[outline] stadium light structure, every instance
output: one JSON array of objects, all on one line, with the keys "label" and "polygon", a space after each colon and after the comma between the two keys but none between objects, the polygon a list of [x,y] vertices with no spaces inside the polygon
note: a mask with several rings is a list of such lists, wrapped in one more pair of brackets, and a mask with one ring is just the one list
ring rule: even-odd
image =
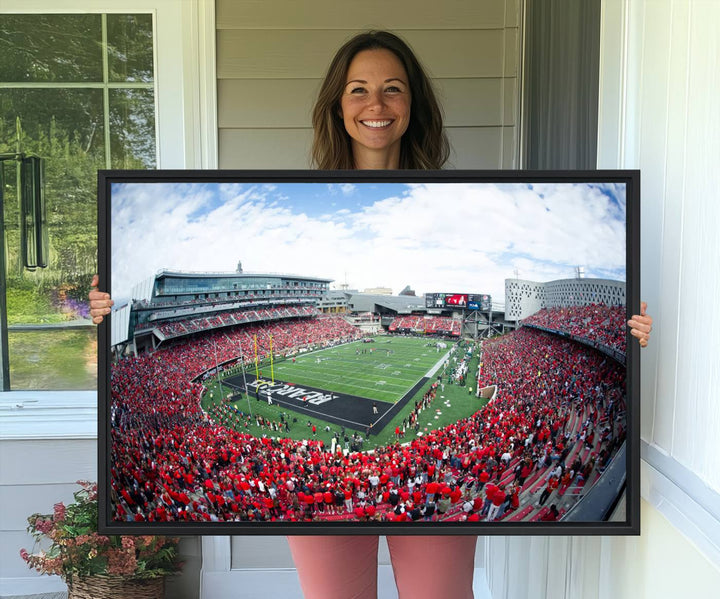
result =
[{"label": "stadium light structure", "polygon": [[244,365],[244,355],[242,349],[242,343],[238,341],[238,345],[240,354],[241,369],[243,378],[244,390],[246,397],[250,416],[252,417],[252,412],[246,376]]},{"label": "stadium light structure", "polygon": [[[218,359],[217,348],[217,344],[215,339],[213,339],[213,343],[215,362],[215,374],[217,378],[218,376],[218,383],[219,381],[219,368]],[[222,391],[222,386],[221,388],[221,393]]]},{"label": "stadium light structure", "polygon": [[215,339],[213,339],[214,354],[215,360],[215,375],[217,383],[219,388],[220,398],[221,404],[223,399],[223,383],[221,379],[219,368],[217,348],[217,344]]}]

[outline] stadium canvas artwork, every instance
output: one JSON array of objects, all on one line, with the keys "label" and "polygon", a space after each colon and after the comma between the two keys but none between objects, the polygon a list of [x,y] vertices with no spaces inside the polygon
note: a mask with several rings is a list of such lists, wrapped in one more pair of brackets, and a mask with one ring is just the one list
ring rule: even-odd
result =
[{"label": "stadium canvas artwork", "polygon": [[638,351],[627,332],[628,306],[639,305],[638,247],[639,173],[633,171],[553,173],[519,172],[102,171],[99,178],[100,277],[116,304],[99,331],[100,530],[110,533],[415,534],[637,534],[639,530],[639,444]]}]

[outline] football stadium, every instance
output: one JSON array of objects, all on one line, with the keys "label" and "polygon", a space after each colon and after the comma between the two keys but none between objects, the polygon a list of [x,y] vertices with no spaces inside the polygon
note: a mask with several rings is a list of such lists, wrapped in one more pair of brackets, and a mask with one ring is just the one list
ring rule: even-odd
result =
[{"label": "football stadium", "polygon": [[493,306],[490,296],[465,293],[430,293],[418,298],[407,287],[399,296],[331,288],[332,278],[266,273],[245,273],[239,263],[236,272],[161,271],[134,287],[128,302],[113,314],[110,423],[112,520],[124,522],[509,522],[596,521],[608,518],[618,501],[617,482],[625,477],[625,283],[579,277],[545,282],[505,279],[505,306]]}]

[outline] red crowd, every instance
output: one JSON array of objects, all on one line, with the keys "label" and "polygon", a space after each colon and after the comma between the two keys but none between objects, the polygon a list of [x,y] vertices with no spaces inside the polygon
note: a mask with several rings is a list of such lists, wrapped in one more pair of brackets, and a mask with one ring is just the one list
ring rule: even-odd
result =
[{"label": "red crowd", "polygon": [[582,337],[618,351],[624,354],[626,350],[626,310],[625,306],[608,306],[601,304],[592,304],[585,306],[576,306],[557,308],[544,308],[523,321],[523,324],[531,324],[570,334],[576,337]]},{"label": "red crowd", "polygon": [[[178,337],[209,330],[230,326],[271,320],[317,316],[318,312],[314,307],[308,306],[297,307],[292,305],[269,309],[221,312],[213,315],[194,318],[190,318],[175,322],[167,322],[160,325],[158,329],[166,339]],[[151,328],[154,323],[143,323],[137,330]]]},{"label": "red crowd", "polygon": [[408,331],[426,334],[433,334],[459,337],[461,333],[461,321],[453,319],[449,317],[427,316],[403,316],[394,319],[389,327],[389,332],[404,331]]},{"label": "red crowd", "polygon": [[497,384],[497,397],[477,414],[439,430],[432,430],[407,443],[398,443],[366,452],[331,452],[319,441],[250,436],[215,422],[198,407],[202,386],[190,381],[218,363],[238,358],[241,347],[246,361],[253,357],[256,338],[260,355],[272,351],[290,353],[307,346],[326,345],[352,340],[360,334],[341,318],[327,317],[277,323],[254,324],[199,335],[155,353],[121,360],[112,368],[111,443],[111,476],[113,517],[118,520],[153,521],[294,521],[345,519],[400,521],[464,519],[471,521],[507,518],[546,475],[555,475],[569,485],[603,467],[624,438],[624,422],[617,417],[623,407],[624,369],[609,358],[580,345],[537,330],[524,329],[484,343],[478,385]]},{"label": "red crowd", "polygon": [[155,354],[161,359],[178,360],[185,364],[187,374],[193,379],[218,365],[237,361],[242,355],[248,363],[268,358],[272,350],[273,356],[288,356],[300,350],[327,346],[334,343],[349,342],[362,336],[359,330],[339,317],[317,317],[292,320],[278,320],[270,322],[259,322],[229,329],[209,331],[188,339],[183,339]]}]

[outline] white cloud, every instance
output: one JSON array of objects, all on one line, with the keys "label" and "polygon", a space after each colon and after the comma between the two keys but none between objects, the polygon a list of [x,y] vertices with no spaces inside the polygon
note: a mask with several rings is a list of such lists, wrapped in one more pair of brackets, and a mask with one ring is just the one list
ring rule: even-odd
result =
[{"label": "white cloud", "polygon": [[[247,271],[283,272],[332,278],[358,289],[387,285],[396,293],[408,284],[418,292],[451,291],[489,293],[498,299],[504,297],[504,280],[517,268],[522,279],[543,280],[572,277],[575,264],[606,271],[625,267],[625,221],[616,219],[617,206],[600,191],[579,186],[558,185],[535,188],[442,183],[412,186],[409,190],[354,211],[347,208],[310,218],[293,201],[292,194],[278,184],[280,194],[291,197],[283,203],[274,202],[279,192],[258,187],[222,185],[220,201],[202,185],[134,185],[113,195],[113,294],[153,274],[160,268],[203,271],[234,271],[239,259]],[[362,185],[352,185],[355,197],[363,193]]]},{"label": "white cloud", "polygon": [[348,183],[343,183],[345,184],[340,184],[339,187],[343,195],[348,196],[349,196],[355,193],[356,189],[357,189],[355,185]]}]

